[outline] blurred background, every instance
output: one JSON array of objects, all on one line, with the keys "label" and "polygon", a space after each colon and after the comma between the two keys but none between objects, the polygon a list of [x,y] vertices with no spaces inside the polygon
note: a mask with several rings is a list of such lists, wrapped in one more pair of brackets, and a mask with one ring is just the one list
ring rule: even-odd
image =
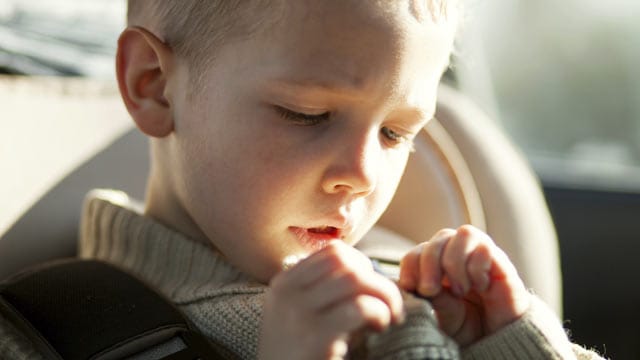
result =
[{"label": "blurred background", "polygon": [[[640,2],[636,0],[564,0],[559,2],[548,0],[471,0],[454,63],[447,79],[478,103],[505,131],[523,152],[540,178],[558,233],[564,285],[564,320],[575,342],[593,347],[608,357],[623,359],[640,359],[640,311],[636,307],[640,302],[640,263],[637,259],[640,253],[640,71]],[[20,75],[77,76],[99,79],[113,79],[113,55],[118,34],[124,25],[124,0],[0,0],[0,73]],[[48,122],[35,132],[0,115],[0,125],[6,137],[0,144],[0,173],[11,172],[12,153],[40,149],[36,144],[47,144],[49,148],[34,153],[33,161],[46,168],[47,154],[58,152],[72,153],[77,150],[51,138],[57,126]],[[17,176],[6,191],[26,194],[18,202],[5,204],[0,211],[0,234],[10,227],[17,216],[82,159],[67,163],[55,176]],[[98,125],[114,139],[132,126],[124,117],[115,117],[113,123]],[[16,135],[29,131],[34,134],[28,142]],[[105,146],[87,138],[86,147]],[[4,108],[29,105],[1,103]],[[87,118],[83,126],[97,126]],[[111,86],[96,91],[115,92]],[[107,102],[105,109],[121,106]]]},{"label": "blurred background", "polygon": [[490,1],[472,1],[467,11],[468,20],[463,31],[453,72],[459,87],[495,119],[524,153],[540,178],[558,235],[563,276],[564,318],[575,342],[592,346],[608,357],[622,359],[640,359],[639,339],[640,305],[640,263],[637,259],[640,249],[640,70],[640,2],[633,0],[600,1],[596,0],[494,0]]},{"label": "blurred background", "polygon": [[4,73],[37,75],[84,76],[103,78],[113,78],[113,59],[117,37],[125,22],[126,2],[121,0],[0,0],[0,71]]}]

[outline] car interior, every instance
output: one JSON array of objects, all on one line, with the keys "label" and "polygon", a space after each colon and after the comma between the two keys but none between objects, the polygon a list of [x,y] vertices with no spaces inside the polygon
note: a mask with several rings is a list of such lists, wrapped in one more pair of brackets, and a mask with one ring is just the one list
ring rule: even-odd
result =
[{"label": "car interior", "polygon": [[[424,241],[441,228],[471,224],[487,231],[511,258],[528,288],[545,300],[564,322],[574,342],[590,347],[607,357],[625,359],[639,358],[640,320],[640,286],[637,261],[640,245],[636,223],[640,210],[640,166],[616,167],[608,156],[599,162],[590,162],[588,177],[573,167],[575,163],[532,156],[531,148],[542,147],[544,157],[548,155],[544,137],[564,136],[552,113],[559,111],[533,95],[532,85],[541,75],[517,76],[536,67],[530,59],[542,60],[543,51],[518,58],[517,44],[523,33],[501,29],[519,14],[546,16],[540,5],[526,2],[497,1],[478,11],[478,17],[500,12],[507,15],[480,29],[472,28],[471,33],[499,36],[506,49],[492,47],[491,38],[471,39],[461,44],[460,58],[472,59],[473,64],[455,63],[440,88],[436,116],[416,139],[416,147],[395,197],[373,232],[363,241],[362,249],[380,259],[397,261],[405,249],[385,244],[385,229],[415,243]],[[74,18],[76,30],[64,33],[69,17],[57,24],[51,16],[43,27],[41,14],[9,0],[22,13],[0,12],[0,124],[5,131],[0,146],[0,199],[0,280],[30,266],[75,255],[80,212],[85,195],[94,188],[125,191],[134,203],[142,205],[149,160],[147,139],[136,129],[123,106],[110,68],[115,32],[122,24],[92,25],[84,12]],[[620,77],[609,75],[620,87],[601,91],[619,94],[593,122],[605,130],[622,126],[618,110],[627,108],[637,96],[640,87],[625,86]],[[590,157],[619,154],[618,148],[588,146],[579,147]],[[106,0],[96,13],[122,15],[122,2]],[[522,21],[531,31],[550,43],[559,33],[546,33],[533,22]],[[635,10],[607,15],[608,26],[639,12]],[[636,127],[622,132],[640,140],[637,112],[627,116]],[[543,135],[528,127],[516,128],[515,122],[543,123]],[[559,108],[575,109],[591,104],[563,102],[551,95]],[[553,64],[553,80],[569,81]],[[582,82],[574,92],[588,92],[602,84],[585,86]],[[570,56],[556,47],[547,56]],[[581,60],[565,60],[567,68],[577,67]],[[543,95],[557,83],[541,85]],[[587,138],[577,124],[574,136]],[[568,2],[557,11],[567,16]],[[507,68],[510,57],[520,68]],[[516,104],[527,109],[526,115],[516,111]],[[639,79],[633,71],[623,79]],[[599,68],[582,71],[599,74]],[[526,99],[515,98],[517,91]],[[560,25],[569,32],[567,22]]]}]

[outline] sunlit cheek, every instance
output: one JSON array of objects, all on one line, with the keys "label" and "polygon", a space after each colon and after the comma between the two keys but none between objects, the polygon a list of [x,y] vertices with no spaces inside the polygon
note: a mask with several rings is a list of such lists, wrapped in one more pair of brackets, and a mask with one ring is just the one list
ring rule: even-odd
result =
[{"label": "sunlit cheek", "polygon": [[409,155],[409,151],[405,149],[401,149],[397,150],[393,150],[388,153],[380,169],[378,186],[379,188],[381,201],[385,202],[384,207],[386,207],[391,200],[396,190],[405,169]]},{"label": "sunlit cheek", "polygon": [[388,166],[389,176],[393,178],[396,183],[403,174],[407,164],[408,160],[413,148],[412,144],[403,144],[402,147],[391,153],[388,158]]}]

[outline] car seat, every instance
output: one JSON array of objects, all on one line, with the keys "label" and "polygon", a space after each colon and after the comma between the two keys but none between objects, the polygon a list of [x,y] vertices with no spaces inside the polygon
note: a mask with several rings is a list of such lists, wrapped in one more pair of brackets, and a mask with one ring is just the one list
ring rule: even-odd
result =
[{"label": "car seat", "polygon": [[[540,296],[561,316],[561,280],[556,234],[538,181],[522,157],[493,121],[454,88],[443,84],[439,91],[436,117],[416,139],[416,145],[396,195],[378,225],[414,242],[426,241],[440,228],[457,226],[468,223],[486,230],[511,258],[527,286]],[[42,151],[28,162],[20,162],[21,153],[0,152],[0,163],[5,163],[5,157],[12,160],[5,173],[4,198],[18,197],[30,191],[43,193],[27,210],[19,209],[1,216],[15,220],[8,226],[0,227],[0,279],[26,266],[52,259],[75,256],[80,209],[84,196],[91,188],[113,188],[123,190],[134,198],[143,199],[148,163],[147,141],[133,126],[120,101],[115,84],[109,81],[62,78],[18,78],[0,77],[0,93],[4,100],[3,119],[10,119],[11,123],[30,124],[36,132],[39,122],[47,121],[56,124],[43,138],[61,137],[69,149],[66,153],[50,155],[44,146],[29,147],[30,151]],[[404,249],[394,248],[379,239],[364,242],[363,247],[378,257],[397,260]],[[56,169],[57,177],[41,172],[43,162]],[[96,135],[95,126],[87,126],[86,121],[108,125]],[[25,179],[35,184],[16,192]],[[30,134],[20,133],[12,135],[28,140]],[[22,179],[11,176],[16,174],[31,174]],[[85,136],[98,139],[87,144]]]}]

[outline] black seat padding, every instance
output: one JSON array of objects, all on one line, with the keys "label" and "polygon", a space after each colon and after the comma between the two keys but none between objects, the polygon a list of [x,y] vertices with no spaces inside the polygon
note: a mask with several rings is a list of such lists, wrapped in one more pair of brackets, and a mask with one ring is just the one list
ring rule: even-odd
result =
[{"label": "black seat padding", "polygon": [[[232,358],[231,354],[217,345],[213,349],[211,344],[198,334],[177,308],[154,291],[132,276],[108,264],[97,261],[71,259],[57,261],[25,271],[11,278],[0,286],[0,312],[28,337],[40,352],[48,359],[124,359],[128,358],[163,359],[191,359]],[[145,353],[156,355],[134,357],[134,355]]]}]

